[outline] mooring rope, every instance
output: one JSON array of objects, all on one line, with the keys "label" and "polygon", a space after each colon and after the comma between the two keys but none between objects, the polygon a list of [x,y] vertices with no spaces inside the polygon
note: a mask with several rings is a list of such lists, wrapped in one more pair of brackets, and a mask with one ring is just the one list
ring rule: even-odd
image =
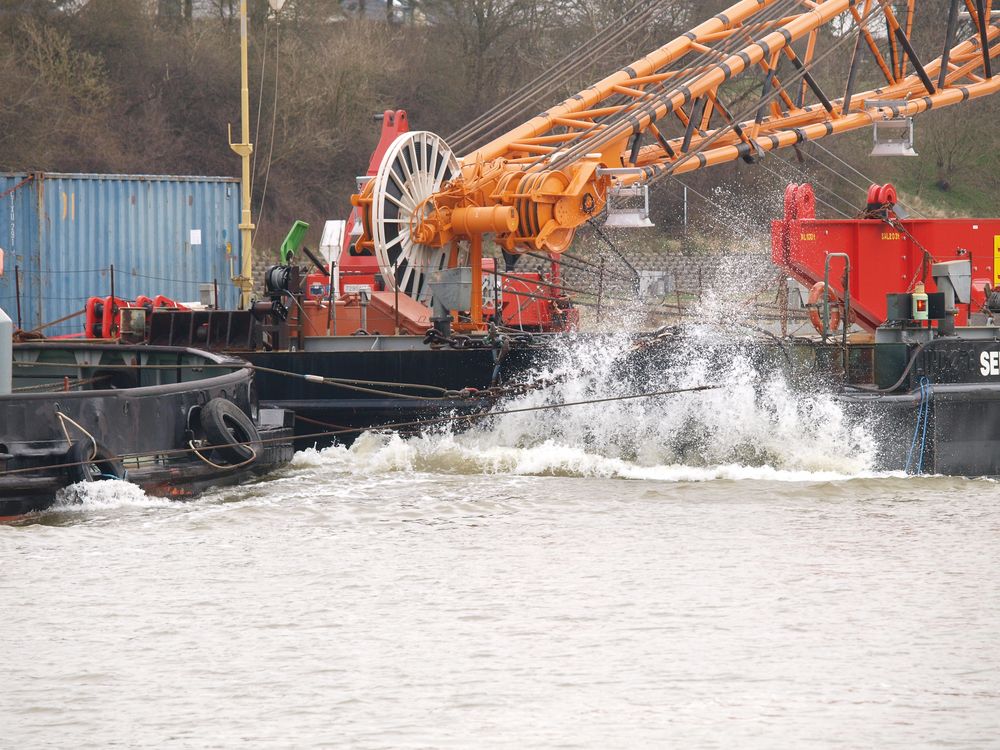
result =
[{"label": "mooring rope", "polygon": [[[907,456],[905,470],[906,474],[922,474],[926,444],[927,428],[929,420],[931,403],[933,396],[933,388],[928,378],[924,376],[919,379],[919,399],[917,411],[917,417],[912,440]],[[915,471],[910,472],[913,465],[914,452],[919,438],[919,451],[916,455],[916,462]]]}]

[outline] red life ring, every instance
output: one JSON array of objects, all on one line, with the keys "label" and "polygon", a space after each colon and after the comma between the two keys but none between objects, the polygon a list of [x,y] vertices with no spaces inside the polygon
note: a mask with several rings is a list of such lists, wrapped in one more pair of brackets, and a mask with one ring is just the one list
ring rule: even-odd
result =
[{"label": "red life ring", "polygon": [[[821,301],[823,297],[825,288],[825,282],[819,281],[814,284],[811,288],[808,300],[809,316],[814,328],[822,335],[824,334],[822,318],[820,312]],[[831,298],[830,306],[829,327],[825,333],[828,334],[837,330],[840,325],[841,319],[841,312],[839,303],[835,298]]]}]

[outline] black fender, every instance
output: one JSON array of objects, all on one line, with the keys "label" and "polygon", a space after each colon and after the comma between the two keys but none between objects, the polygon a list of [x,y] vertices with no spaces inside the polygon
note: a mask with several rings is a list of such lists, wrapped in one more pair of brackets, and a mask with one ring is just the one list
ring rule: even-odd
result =
[{"label": "black fender", "polygon": [[66,472],[71,483],[107,480],[124,480],[126,473],[123,463],[118,459],[106,448],[97,442],[95,455],[95,443],[88,439],[82,439],[73,443],[65,454]]},{"label": "black fender", "polygon": [[248,462],[260,454],[262,447],[258,431],[252,421],[241,409],[231,402],[222,398],[213,398],[199,410],[198,419],[206,441],[206,448],[211,447],[222,460],[233,465]]}]

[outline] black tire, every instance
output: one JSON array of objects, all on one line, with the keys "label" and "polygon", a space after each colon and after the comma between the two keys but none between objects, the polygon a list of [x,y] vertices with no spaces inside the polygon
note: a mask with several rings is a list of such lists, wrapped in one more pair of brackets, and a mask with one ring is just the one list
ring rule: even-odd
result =
[{"label": "black tire", "polygon": [[112,453],[98,442],[95,457],[91,460],[93,445],[89,440],[85,439],[74,442],[65,455],[65,463],[72,465],[66,467],[66,472],[71,484],[79,482],[88,482],[119,479],[125,479],[125,470],[122,462],[114,458]]},{"label": "black tire", "polygon": [[259,434],[255,426],[248,416],[232,402],[222,398],[214,398],[202,407],[199,414],[199,421],[208,447],[214,448],[216,454],[226,463],[235,465],[246,462],[260,454],[261,446]]}]

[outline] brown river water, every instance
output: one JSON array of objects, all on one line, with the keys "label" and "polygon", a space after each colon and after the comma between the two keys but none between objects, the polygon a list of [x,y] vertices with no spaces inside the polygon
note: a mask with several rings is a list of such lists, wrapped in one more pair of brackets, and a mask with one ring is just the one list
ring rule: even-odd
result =
[{"label": "brown river water", "polygon": [[[0,528],[0,619],[6,635],[0,682],[0,747],[162,747],[551,748],[1000,747],[1000,485],[990,480],[877,474],[871,468],[869,435],[843,421],[831,400],[795,396],[779,380],[758,377],[737,361],[723,374],[695,362],[679,384],[726,381],[725,390],[508,416],[464,433],[411,437],[366,434],[351,447],[302,452],[276,478],[178,503],[148,498],[130,485],[106,482],[69,492],[60,507]],[[565,400],[615,391],[606,373],[565,384],[555,398]],[[554,395],[536,392],[520,402],[541,403]]]}]

